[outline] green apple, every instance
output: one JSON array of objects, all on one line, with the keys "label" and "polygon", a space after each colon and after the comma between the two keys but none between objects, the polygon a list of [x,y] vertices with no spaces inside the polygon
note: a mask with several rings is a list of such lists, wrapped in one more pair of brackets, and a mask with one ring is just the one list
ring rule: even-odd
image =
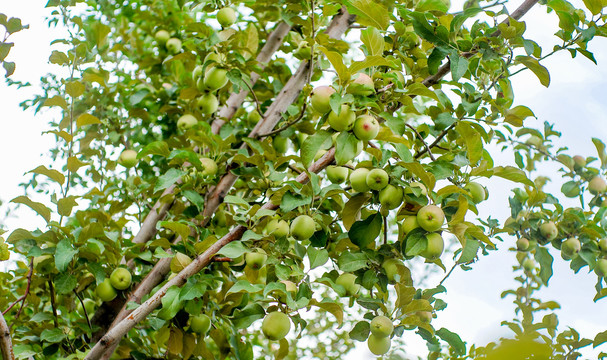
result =
[{"label": "green apple", "polygon": [[256,109],[252,111],[250,111],[247,115],[247,120],[249,124],[253,125],[258,123],[262,118],[262,117]]},{"label": "green apple", "polygon": [[290,228],[290,232],[291,236],[297,240],[306,240],[310,238],[315,232],[315,228],[316,226],[314,221],[311,216],[305,215],[300,215],[294,219],[291,223]]},{"label": "green apple", "polygon": [[367,75],[363,73],[359,73],[355,75],[354,81],[347,86],[347,92],[354,95],[369,96],[375,92],[374,85],[372,78]]},{"label": "green apple", "polygon": [[423,207],[418,211],[417,216],[417,221],[420,227],[429,232],[433,232],[439,230],[442,226],[444,222],[445,218],[444,213],[441,208],[435,205],[428,205]]},{"label": "green apple", "polygon": [[356,118],[355,112],[351,110],[350,106],[342,103],[340,113],[338,114],[333,111],[329,112],[328,121],[330,127],[336,131],[346,131],[352,129]]},{"label": "green apple", "polygon": [[118,164],[119,164],[126,168],[130,168],[136,165],[137,165],[138,161],[137,156],[137,152],[134,150],[128,149],[123,151],[120,155],[118,159]]},{"label": "green apple", "polygon": [[413,215],[409,216],[405,216],[401,224],[402,231],[404,235],[406,235],[413,230],[420,227],[417,220],[417,216]]},{"label": "green apple", "polygon": [[111,301],[116,298],[117,294],[116,290],[114,288],[111,284],[111,282],[109,278],[105,278],[103,282],[98,285],[97,286],[95,292],[97,296],[100,299],[105,302],[107,302]]},{"label": "green apple", "polygon": [[367,185],[370,189],[378,191],[384,189],[388,185],[389,179],[388,173],[382,169],[371,169],[367,175],[366,180]]},{"label": "green apple", "polygon": [[335,283],[344,287],[346,291],[346,296],[352,296],[357,294],[360,289],[360,285],[355,282],[357,278],[356,275],[349,273],[343,273],[337,277]]},{"label": "green apple", "polygon": [[595,266],[594,270],[598,277],[607,277],[607,259],[598,259],[595,265]]},{"label": "green apple", "polygon": [[335,91],[334,87],[328,86],[320,86],[314,88],[311,94],[310,101],[311,107],[317,112],[321,114],[325,114],[331,110],[330,103],[330,97]]},{"label": "green apple", "polygon": [[605,252],[607,252],[607,238],[604,238],[599,240],[598,245],[599,249],[600,249]]},{"label": "green apple", "polygon": [[375,355],[380,356],[386,354],[389,350],[391,346],[391,341],[390,337],[378,337],[372,334],[368,337],[367,343],[368,347],[371,353]]},{"label": "green apple", "polygon": [[169,53],[173,55],[178,54],[182,49],[182,43],[180,39],[176,38],[171,38],[169,39],[168,39],[165,45],[166,48]]},{"label": "green apple", "polygon": [[525,251],[529,250],[530,246],[530,244],[529,240],[523,237],[520,237],[516,242],[516,244],[517,250],[521,251]]},{"label": "green apple", "polygon": [[192,260],[189,256],[180,252],[177,252],[172,259],[170,264],[170,268],[173,273],[177,273],[181,272],[184,268],[191,264]]},{"label": "green apple", "polygon": [[405,190],[405,194],[415,196],[415,194],[412,189],[416,188],[420,190],[421,195],[426,196],[427,196],[427,190],[426,186],[422,183],[420,182],[414,181],[409,183],[409,185]]},{"label": "green apple", "polygon": [[394,327],[391,319],[385,316],[381,315],[373,318],[370,324],[370,330],[373,335],[377,337],[388,337],[393,333]]},{"label": "green apple", "polygon": [[273,234],[276,238],[280,238],[285,237],[289,235],[289,225],[286,221],[278,219],[272,219],[272,220],[268,222],[265,229],[266,229],[266,233],[271,234]]},{"label": "green apple", "polygon": [[571,258],[578,253],[581,249],[581,245],[580,241],[576,238],[571,237],[561,243],[561,252],[563,256],[567,258]]},{"label": "green apple", "polygon": [[[87,298],[82,301],[82,303],[79,300],[77,303],[77,311],[83,318],[85,315],[85,311],[86,309],[86,313],[88,316],[90,318],[94,312],[96,306],[96,302],[91,299]],[[84,303],[84,308],[81,304]]]},{"label": "green apple", "polygon": [[427,245],[425,249],[419,254],[428,260],[434,260],[438,259],[442,255],[444,248],[444,242],[442,237],[439,233],[433,232],[425,235]]},{"label": "green apple", "polygon": [[529,258],[528,258],[523,261],[522,266],[525,271],[529,272],[533,271],[536,267],[536,264],[534,260]]},{"label": "green apple", "polygon": [[206,335],[211,328],[211,321],[210,317],[205,314],[200,314],[195,316],[190,316],[189,320],[190,324],[190,330],[197,334]]},{"label": "green apple", "polygon": [[165,45],[170,38],[170,34],[168,31],[164,30],[160,30],[155,33],[155,40],[161,45]]},{"label": "green apple", "polygon": [[219,23],[222,27],[226,27],[230,26],[235,23],[236,19],[236,12],[231,8],[227,7],[220,9],[217,13],[216,18]]},{"label": "green apple", "polygon": [[359,192],[366,192],[370,189],[366,181],[367,176],[370,170],[366,168],[358,168],[351,172],[349,177],[349,181],[351,186],[354,191]]},{"label": "green apple", "polygon": [[401,261],[397,259],[391,258],[386,260],[382,263],[382,268],[385,272],[387,278],[390,283],[394,283],[395,281],[395,277],[399,274],[398,270],[399,266],[403,265]]},{"label": "green apple", "polygon": [[197,65],[192,72],[192,79],[195,83],[199,81],[202,77],[203,71],[203,66],[201,65]]},{"label": "green apple", "polygon": [[120,267],[115,269],[112,273],[110,277],[110,282],[113,287],[118,290],[125,290],[131,285],[132,279],[131,273],[128,269]]},{"label": "green apple", "polygon": [[548,222],[541,225],[540,224],[539,230],[541,235],[545,238],[550,241],[555,239],[558,235],[558,231],[557,227],[555,223],[551,221]]},{"label": "green apple", "polygon": [[432,312],[428,311],[420,311],[416,312],[416,314],[420,319],[423,323],[430,323],[433,317],[432,316]]},{"label": "green apple", "polygon": [[228,80],[227,74],[227,70],[216,67],[213,67],[209,69],[208,68],[204,76],[203,81],[205,88],[213,91],[219,89],[223,87],[227,84]]},{"label": "green apple", "polygon": [[202,171],[199,173],[203,176],[215,176],[218,170],[218,167],[215,161],[209,158],[205,157],[201,157],[200,160],[202,164]]},{"label": "green apple", "polygon": [[279,311],[275,311],[266,315],[262,323],[262,332],[268,339],[273,340],[281,340],[289,333],[291,325],[289,317],[285,314]]},{"label": "green apple", "polygon": [[478,183],[474,182],[469,182],[464,188],[470,192],[472,199],[475,204],[477,204],[485,200],[487,195],[486,191],[484,187]]},{"label": "green apple", "polygon": [[262,268],[264,266],[267,259],[267,255],[265,253],[259,252],[250,252],[245,255],[245,259],[246,265],[253,269],[257,270]]},{"label": "green apple", "polygon": [[383,208],[391,210],[396,208],[400,206],[402,202],[404,194],[402,188],[394,186],[389,184],[383,189],[379,193],[379,200]]},{"label": "green apple", "polygon": [[573,157],[574,165],[574,169],[576,170],[580,170],[586,166],[586,161],[585,157],[578,155],[574,156]]},{"label": "green apple", "polygon": [[589,181],[588,185],[588,189],[590,193],[595,195],[599,194],[604,193],[607,191],[607,184],[604,179],[599,176],[595,176]]},{"label": "green apple", "polygon": [[211,93],[205,93],[196,100],[196,106],[197,110],[204,114],[212,114],[216,112],[219,106],[219,102],[216,96]]},{"label": "green apple", "polygon": [[277,135],[272,138],[272,145],[275,151],[280,154],[285,154],[288,149],[288,141],[289,141],[287,137]]},{"label": "green apple", "polygon": [[327,178],[331,183],[335,184],[339,184],[343,183],[347,179],[348,179],[349,170],[347,167],[330,165],[332,166],[327,167],[325,171],[326,171]]},{"label": "green apple", "polygon": [[197,124],[198,121],[193,115],[189,114],[184,114],[179,118],[177,122],[177,126],[179,129],[186,130],[192,127]]},{"label": "green apple", "polygon": [[380,128],[380,124],[375,117],[368,115],[362,115],[357,117],[354,123],[353,130],[356,137],[360,140],[365,141],[374,139],[378,135]]}]

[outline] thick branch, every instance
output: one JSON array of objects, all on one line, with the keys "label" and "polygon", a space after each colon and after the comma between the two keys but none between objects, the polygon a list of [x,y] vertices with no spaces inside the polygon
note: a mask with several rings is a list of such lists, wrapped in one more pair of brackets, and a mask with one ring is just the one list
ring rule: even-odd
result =
[{"label": "thick branch", "polygon": [[3,359],[10,360],[15,360],[15,355],[14,355],[10,330],[2,314],[0,314],[0,353]]}]

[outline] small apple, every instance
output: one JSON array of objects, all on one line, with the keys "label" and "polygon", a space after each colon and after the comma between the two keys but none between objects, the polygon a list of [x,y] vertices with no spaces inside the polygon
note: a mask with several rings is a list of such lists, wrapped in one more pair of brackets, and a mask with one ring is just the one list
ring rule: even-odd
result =
[{"label": "small apple", "polygon": [[430,323],[433,317],[432,314],[432,312],[428,311],[420,311],[416,312],[416,314],[420,319],[423,323]]},{"label": "small apple", "polygon": [[109,278],[105,278],[103,282],[98,285],[97,286],[95,291],[97,296],[100,299],[105,302],[107,302],[111,301],[116,298],[117,294],[116,290],[114,288],[111,284],[111,282]]},{"label": "small apple", "polygon": [[202,164],[202,171],[199,173],[203,176],[215,176],[218,170],[218,167],[215,161],[209,158],[205,157],[201,157],[200,160]]},{"label": "small apple", "polygon": [[580,170],[586,166],[586,161],[585,157],[578,155],[574,156],[573,157],[574,165],[574,169],[576,170]]},{"label": "small apple", "polygon": [[388,337],[393,333],[394,327],[391,319],[385,316],[381,315],[373,318],[370,324],[370,330],[373,335],[377,337]]},{"label": "small apple", "polygon": [[444,213],[441,208],[435,205],[428,205],[423,207],[418,211],[417,216],[417,221],[421,228],[429,232],[433,232],[439,230],[442,226],[444,222],[445,218]]},{"label": "small apple", "polygon": [[598,259],[595,265],[595,266],[594,270],[597,276],[602,277],[607,277],[607,259]]},{"label": "small apple", "polygon": [[357,278],[356,275],[349,273],[343,273],[337,277],[335,283],[344,287],[346,291],[346,296],[352,296],[357,294],[360,289],[360,285],[355,282]]},{"label": "small apple", "polygon": [[177,122],[177,126],[179,129],[186,130],[192,127],[197,124],[198,121],[193,115],[189,114],[185,114],[180,117]]},{"label": "small apple", "polygon": [[336,131],[346,131],[352,129],[356,118],[355,112],[351,110],[349,105],[343,104],[342,103],[340,113],[338,114],[333,111],[329,112],[328,121],[330,127]]},{"label": "small apple", "polygon": [[231,8],[228,7],[220,9],[217,13],[216,18],[219,23],[222,27],[227,27],[233,25],[236,20],[236,12]]},{"label": "small apple", "polygon": [[265,253],[259,252],[250,252],[245,255],[245,259],[246,265],[253,269],[257,270],[263,267],[264,266],[267,259],[267,255]]},{"label": "small apple", "polygon": [[401,205],[404,196],[402,188],[391,185],[387,185],[386,187],[379,192],[379,200],[382,206],[383,207],[389,210],[395,209]]},{"label": "small apple", "polygon": [[182,43],[180,39],[176,38],[171,38],[169,39],[168,39],[165,45],[166,48],[169,53],[173,55],[178,54],[182,49]]},{"label": "small apple", "polygon": [[201,96],[197,99],[196,106],[197,110],[204,114],[212,114],[216,112],[218,108],[219,104],[217,97],[211,93],[206,93]]},{"label": "small apple", "polygon": [[578,253],[581,249],[581,245],[580,241],[576,238],[569,238],[561,243],[561,251],[563,256],[567,258],[571,258]]},{"label": "small apple", "polygon": [[545,238],[550,241],[555,239],[558,235],[558,229],[555,223],[551,221],[548,222],[541,225],[540,224],[539,230],[541,235]]},{"label": "small apple", "polygon": [[428,260],[434,260],[438,259],[442,255],[444,248],[444,242],[442,236],[438,233],[433,232],[425,235],[427,242],[427,247],[419,254]]},{"label": "small apple", "polygon": [[366,192],[370,189],[366,181],[367,176],[370,170],[366,168],[358,168],[351,172],[349,177],[349,181],[351,186],[354,191],[359,192]]},{"label": "small apple", "polygon": [[388,185],[389,179],[388,173],[382,169],[371,169],[367,175],[366,180],[367,185],[370,189],[378,191],[384,189]]},{"label": "small apple", "polygon": [[227,84],[228,80],[227,74],[227,70],[216,67],[211,67],[213,68],[208,69],[205,74],[203,80],[204,86],[208,89],[213,91],[219,89],[223,87]]},{"label": "small apple", "polygon": [[119,164],[126,168],[130,168],[136,165],[137,165],[138,161],[137,156],[137,152],[134,150],[128,149],[123,151],[120,155],[118,159],[118,164]]},{"label": "small apple", "polygon": [[524,260],[522,264],[523,269],[527,272],[530,272],[534,270],[536,266],[535,260],[528,258]]},{"label": "small apple", "polygon": [[340,184],[344,182],[348,177],[349,170],[347,167],[330,165],[326,168],[326,172],[327,178],[331,183],[336,184]]},{"label": "small apple", "polygon": [[203,70],[203,66],[201,65],[197,65],[192,72],[192,79],[195,83],[199,81],[202,77]]},{"label": "small apple", "polygon": [[289,317],[285,314],[279,311],[275,311],[266,315],[262,323],[262,332],[268,339],[273,340],[280,340],[284,338],[290,331],[291,323]]},{"label": "small apple", "polygon": [[331,110],[330,103],[330,97],[335,91],[334,87],[328,86],[318,86],[312,91],[310,99],[310,103],[313,109],[317,112],[321,114],[325,114]]},{"label": "small apple", "polygon": [[520,237],[516,242],[516,244],[517,250],[521,251],[525,251],[529,250],[530,244],[529,240],[523,237]]},{"label": "small apple", "polygon": [[401,224],[401,228],[404,235],[406,235],[413,230],[420,227],[418,222],[417,220],[417,216],[413,215],[409,216],[405,216],[405,217]]},{"label": "small apple", "polygon": [[170,262],[170,268],[173,273],[178,273],[180,272],[189,265],[191,264],[192,260],[189,256],[180,252],[177,252]]},{"label": "small apple", "polygon": [[469,182],[464,188],[470,192],[472,199],[475,204],[477,204],[485,200],[487,196],[487,195],[486,191],[484,187],[478,183],[474,182]]},{"label": "small apple", "polygon": [[190,316],[189,320],[190,324],[190,330],[197,334],[206,335],[211,328],[211,321],[210,317],[205,314],[201,314],[194,316]]},{"label": "small apple", "polygon": [[164,30],[160,30],[155,33],[155,40],[161,45],[165,45],[170,38],[170,34],[168,31]]},{"label": "small apple", "polygon": [[347,92],[354,95],[367,96],[371,95],[375,92],[374,85],[372,78],[367,75],[363,73],[357,73],[354,80],[347,88]]},{"label": "small apple", "polygon": [[131,274],[129,270],[121,267],[122,268],[116,268],[112,273],[110,277],[110,282],[113,287],[118,290],[124,290],[128,288],[132,282],[132,278]]},{"label": "small apple", "polygon": [[297,240],[306,240],[310,238],[315,232],[315,228],[316,226],[314,221],[311,216],[305,215],[300,215],[294,219],[291,223],[290,228],[290,232],[291,236]]},{"label": "small apple", "polygon": [[391,346],[391,341],[390,337],[378,337],[373,334],[371,334],[367,340],[367,344],[370,352],[375,355],[380,356],[386,354],[389,350]]},{"label": "small apple", "polygon": [[256,109],[247,114],[247,120],[249,124],[253,125],[258,123],[262,118],[262,117]]},{"label": "small apple", "polygon": [[272,220],[268,222],[265,229],[267,234],[273,234],[276,238],[280,238],[288,236],[289,232],[289,225],[286,221],[278,219],[272,219]]},{"label": "small apple", "polygon": [[604,179],[599,176],[595,176],[589,181],[588,185],[588,189],[590,193],[595,195],[599,194],[604,193],[607,191],[607,184]]},{"label": "small apple", "polygon": [[380,128],[379,122],[373,116],[367,115],[362,115],[357,117],[354,123],[353,130],[356,137],[360,140],[365,141],[374,139],[378,135]]},{"label": "small apple", "polygon": [[90,318],[94,312],[96,306],[96,302],[89,298],[87,298],[83,300],[84,306],[84,308],[79,300],[77,303],[77,307],[76,309],[79,315],[80,314],[83,318],[85,315],[85,311],[83,310],[86,310],[86,315]]},{"label": "small apple", "polygon": [[387,278],[390,283],[394,283],[395,281],[395,277],[399,274],[398,269],[399,266],[403,265],[402,262],[396,259],[391,258],[386,260],[382,263],[382,268],[385,272]]},{"label": "small apple", "polygon": [[272,138],[272,146],[277,153],[280,154],[285,154],[288,149],[288,138],[284,136],[281,136],[277,135]]},{"label": "small apple", "polygon": [[598,245],[599,249],[605,252],[607,252],[607,238],[602,238],[604,239],[599,240]]}]

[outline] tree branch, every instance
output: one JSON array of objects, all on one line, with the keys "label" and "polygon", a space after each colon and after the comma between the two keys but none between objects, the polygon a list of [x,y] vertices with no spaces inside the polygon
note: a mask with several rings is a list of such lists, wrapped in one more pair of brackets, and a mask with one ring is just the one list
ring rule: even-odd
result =
[{"label": "tree branch", "polygon": [[32,278],[33,272],[33,256],[31,260],[30,259],[29,271],[27,275],[27,284],[26,289],[24,295],[23,295],[13,302],[2,314],[3,315],[4,315],[10,311],[15,305],[21,301],[22,301],[22,303],[15,317],[15,319],[19,317],[24,307],[26,299],[30,292]]},{"label": "tree branch", "polygon": [[3,315],[0,314],[0,353],[3,359],[8,360],[15,360],[15,357],[13,349],[11,336],[9,328],[5,320]]}]

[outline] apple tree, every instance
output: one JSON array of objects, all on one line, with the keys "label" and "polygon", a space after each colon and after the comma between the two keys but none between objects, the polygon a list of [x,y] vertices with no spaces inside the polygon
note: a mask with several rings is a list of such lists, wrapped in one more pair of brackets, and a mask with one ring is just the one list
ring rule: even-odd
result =
[{"label": "apple tree", "polygon": [[[26,194],[11,200],[41,215],[47,226],[37,229],[7,229],[0,243],[2,259],[10,258],[9,270],[0,274],[0,348],[5,359],[195,358],[204,359],[303,358],[342,359],[361,341],[376,355],[403,352],[402,334],[415,333],[428,343],[428,359],[496,359],[526,353],[573,359],[583,347],[607,342],[607,332],[585,340],[573,329],[557,332],[556,302],[537,299],[537,290],[548,285],[554,261],[568,261],[573,271],[593,270],[597,277],[595,302],[606,296],[607,252],[606,146],[596,138],[597,157],[582,158],[550,144],[560,133],[550,122],[540,129],[528,126],[533,104],[515,106],[511,76],[532,76],[547,87],[551,76],[541,60],[559,51],[570,52],[574,61],[596,62],[587,43],[606,34],[603,0],[586,0],[582,9],[565,0],[526,0],[521,3],[468,1],[456,8],[447,1],[348,0],[254,1],[127,0],[123,1],[48,0],[49,25],[65,27],[67,38],[55,40],[49,60],[58,71],[45,77],[40,95],[23,103],[49,122],[45,136],[55,136],[51,162],[34,166],[23,185]],[[519,264],[512,274],[522,286],[505,292],[516,303],[518,316],[508,324],[515,337],[481,347],[465,343],[455,329],[435,328],[433,322],[445,308],[443,280],[437,287],[422,280],[430,272],[445,272],[445,280],[454,269],[472,270],[471,264],[497,248],[511,248]],[[548,51],[526,35],[525,13],[538,6],[558,18],[560,45]],[[511,181],[510,218],[497,219],[476,209],[491,196],[484,185],[498,178]],[[558,194],[545,190],[546,177],[537,171],[545,162],[558,167],[565,180]],[[17,23],[3,15],[0,22],[10,35]],[[495,162],[500,151],[511,156],[511,164]],[[564,198],[578,198],[579,206],[564,206]],[[2,42],[2,61],[11,46]]]}]

